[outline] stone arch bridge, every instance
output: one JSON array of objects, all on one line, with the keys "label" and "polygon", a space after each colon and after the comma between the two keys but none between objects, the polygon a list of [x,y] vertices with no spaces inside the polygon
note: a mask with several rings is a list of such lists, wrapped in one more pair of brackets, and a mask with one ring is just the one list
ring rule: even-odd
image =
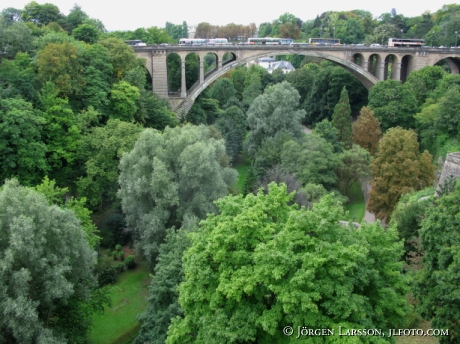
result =
[{"label": "stone arch bridge", "polygon": [[[211,46],[173,46],[153,45],[133,47],[137,57],[146,59],[146,67],[151,75],[153,92],[163,99],[168,99],[173,109],[176,113],[186,114],[199,94],[215,80],[233,68],[264,56],[283,55],[295,54],[316,57],[332,61],[349,71],[369,89],[377,82],[381,80],[391,79],[404,81],[412,71],[420,69],[426,66],[432,66],[442,60],[446,60],[453,74],[460,73],[460,49],[448,48],[411,48],[373,47],[346,45],[326,46],[294,44],[292,45],[233,45]],[[171,92],[168,87],[167,56],[173,53],[179,54],[181,61],[181,87],[180,92]],[[190,89],[186,89],[185,70],[186,66],[185,59],[187,55],[195,52],[199,57],[199,79]],[[216,59],[216,68],[204,75],[204,57],[209,53],[214,54]]]}]

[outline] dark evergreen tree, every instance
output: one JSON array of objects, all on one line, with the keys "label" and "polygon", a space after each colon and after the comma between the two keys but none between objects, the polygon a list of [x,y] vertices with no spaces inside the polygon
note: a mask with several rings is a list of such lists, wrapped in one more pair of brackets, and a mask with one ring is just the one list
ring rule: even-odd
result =
[{"label": "dark evergreen tree", "polygon": [[353,139],[352,123],[350,103],[349,102],[348,93],[345,87],[343,87],[339,101],[335,107],[334,112],[332,118],[332,124],[337,130],[338,140],[344,144],[345,149],[350,149],[352,145]]}]

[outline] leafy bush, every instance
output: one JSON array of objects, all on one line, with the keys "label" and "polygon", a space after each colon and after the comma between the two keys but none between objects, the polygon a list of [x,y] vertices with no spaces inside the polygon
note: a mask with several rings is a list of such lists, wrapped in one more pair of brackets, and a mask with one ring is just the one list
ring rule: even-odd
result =
[{"label": "leafy bush", "polygon": [[112,252],[113,260],[117,260],[118,258],[118,252],[115,250]]},{"label": "leafy bush", "polygon": [[105,268],[100,269],[98,274],[97,276],[99,287],[105,286],[106,285],[115,283],[117,278],[117,273],[114,268],[109,267],[105,267]]},{"label": "leafy bush", "polygon": [[117,250],[115,251],[120,251],[122,248],[123,247],[119,244],[117,244],[115,248]]},{"label": "leafy bush", "polygon": [[102,238],[101,245],[104,247],[114,247],[118,244],[124,245],[128,243],[131,237],[130,233],[125,231],[126,226],[125,219],[123,215],[119,213],[115,213],[110,215],[104,220],[100,234]]},{"label": "leafy bush", "polygon": [[120,263],[118,263],[113,269],[118,273],[122,273],[124,270],[124,263],[122,262]]},{"label": "leafy bush", "polygon": [[124,263],[128,269],[130,269],[134,268],[135,264],[134,257],[134,255],[130,255],[125,259],[125,263]]},{"label": "leafy bush", "polygon": [[119,252],[118,253],[118,257],[119,257],[121,261],[123,261],[125,253],[123,252],[125,251],[121,251]]}]

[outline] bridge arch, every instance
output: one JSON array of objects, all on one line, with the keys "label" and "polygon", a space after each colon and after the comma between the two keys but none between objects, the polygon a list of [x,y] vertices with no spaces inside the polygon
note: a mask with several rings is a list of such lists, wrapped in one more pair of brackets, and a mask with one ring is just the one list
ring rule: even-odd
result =
[{"label": "bridge arch", "polygon": [[452,75],[453,74],[459,74],[460,72],[460,58],[458,57],[450,56],[439,59],[435,63],[435,65],[440,62],[444,60],[445,60],[449,67],[450,67]]},{"label": "bridge arch", "polygon": [[[204,89],[217,79],[232,69],[238,66],[243,65],[255,59],[269,55],[278,55],[299,54],[299,52],[293,51],[277,51],[275,52],[263,52],[241,59],[236,58],[237,55],[233,53],[235,60],[231,60],[221,66],[222,67],[205,78],[204,82],[194,85],[187,96],[188,100],[193,102]],[[300,55],[317,57],[331,61],[336,63],[348,71],[353,75],[368,89],[370,88],[378,82],[377,78],[368,72],[360,68],[356,68],[357,66],[353,62],[332,56],[325,53],[311,51],[313,52],[301,52]]]}]

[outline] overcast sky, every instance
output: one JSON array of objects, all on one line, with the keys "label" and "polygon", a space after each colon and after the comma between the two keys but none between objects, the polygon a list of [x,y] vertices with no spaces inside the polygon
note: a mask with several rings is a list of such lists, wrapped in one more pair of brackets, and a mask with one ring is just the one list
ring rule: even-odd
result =
[{"label": "overcast sky", "polygon": [[[351,0],[305,0],[286,2],[278,0],[267,0],[263,1],[249,0],[212,1],[208,0],[158,0],[154,1],[140,0],[77,0],[59,0],[49,1],[36,0],[39,4],[48,3],[55,4],[66,16],[75,3],[79,4],[90,17],[101,20],[105,26],[107,30],[134,30],[140,27],[148,28],[152,26],[163,27],[167,21],[176,24],[186,21],[188,25],[196,25],[201,22],[207,22],[213,25],[225,25],[231,23],[246,25],[253,22],[257,24],[277,19],[280,15],[287,12],[292,14],[304,21],[313,19],[318,15],[327,11],[341,11],[359,9],[369,11],[377,18],[383,13],[388,13],[394,7],[397,13],[409,17],[419,16],[426,11],[435,12],[448,2],[441,0],[380,0],[363,1]],[[32,0],[1,0],[0,9],[11,7],[21,9]]]}]

